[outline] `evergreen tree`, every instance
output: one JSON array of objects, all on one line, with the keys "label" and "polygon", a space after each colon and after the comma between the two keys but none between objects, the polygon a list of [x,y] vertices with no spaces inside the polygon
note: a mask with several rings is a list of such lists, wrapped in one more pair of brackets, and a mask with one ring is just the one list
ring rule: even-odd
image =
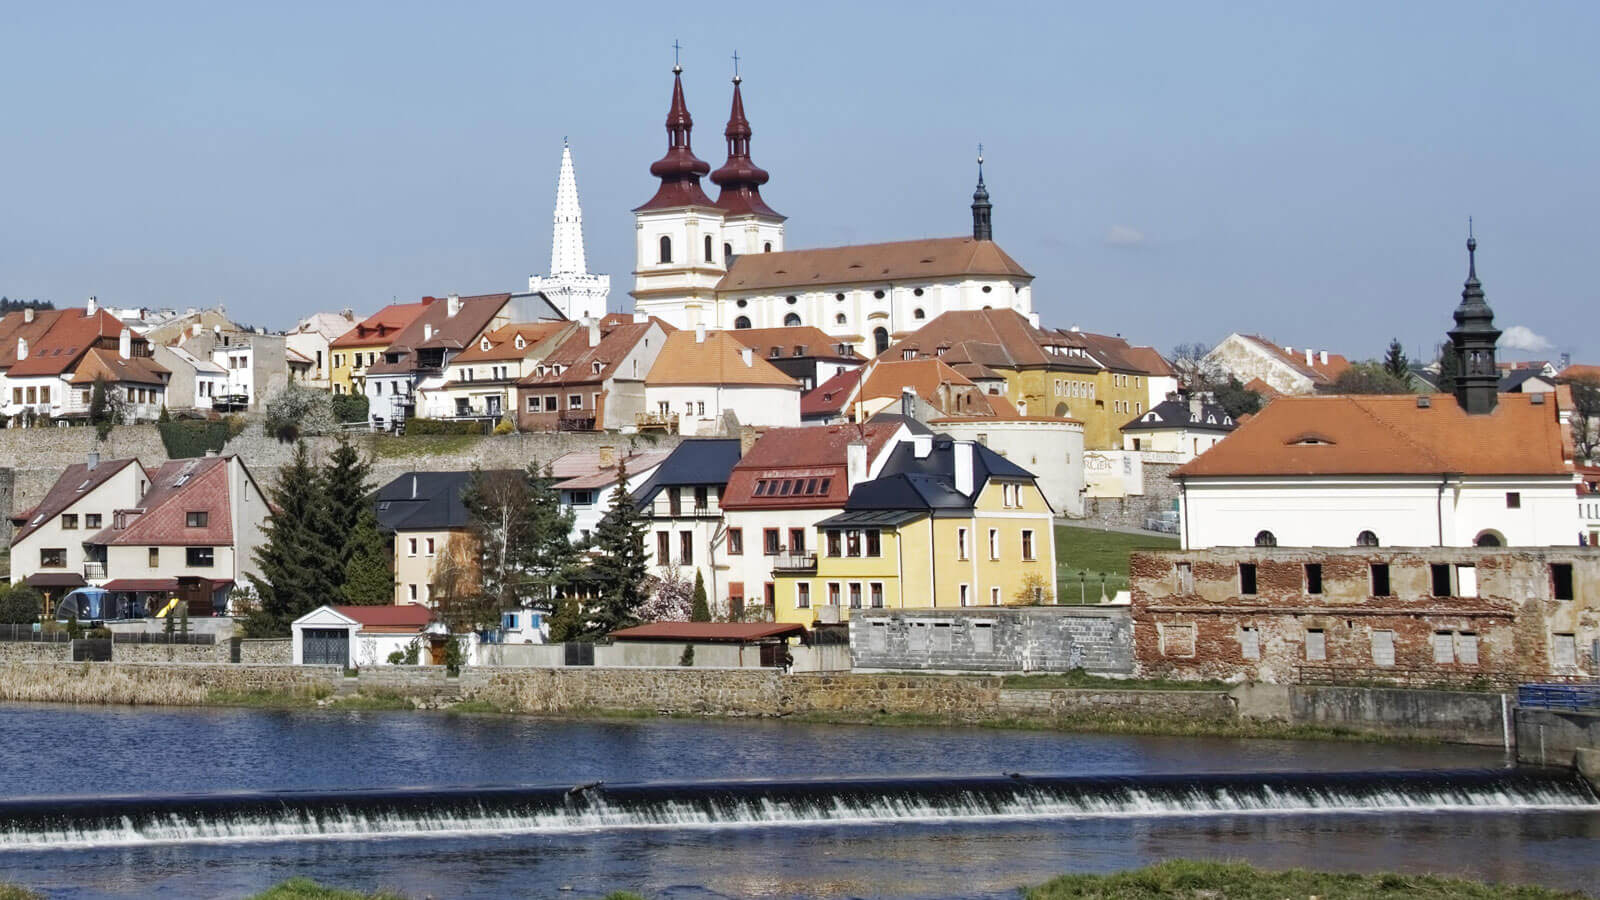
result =
[{"label": "evergreen tree", "polygon": [[393,602],[395,595],[390,549],[380,530],[374,513],[363,504],[359,521],[349,540],[350,555],[345,564],[340,594],[342,602],[349,605],[385,605]]},{"label": "evergreen tree", "polygon": [[1456,380],[1459,374],[1459,361],[1453,343],[1447,339],[1439,347],[1438,366],[1439,370],[1437,384],[1439,392],[1452,393],[1456,386]]},{"label": "evergreen tree", "polygon": [[1230,377],[1226,383],[1217,385],[1214,392],[1215,401],[1232,417],[1236,419],[1242,415],[1258,413],[1262,405],[1262,399],[1260,395],[1248,389],[1235,377]]},{"label": "evergreen tree", "polygon": [[91,389],[91,398],[87,415],[89,423],[96,427],[98,440],[104,441],[117,421],[117,413],[109,384],[103,376],[96,376]]},{"label": "evergreen tree", "polygon": [[697,568],[694,587],[691,614],[690,620],[694,622],[708,622],[712,621],[706,590],[702,573]]},{"label": "evergreen tree", "polygon": [[303,442],[299,442],[290,463],[284,466],[269,496],[274,513],[264,526],[265,540],[255,551],[254,558],[258,572],[249,576],[260,603],[245,625],[250,636],[280,636],[288,633],[290,622],[313,609],[330,601],[336,596],[334,580],[328,575],[333,551],[322,540],[323,503],[320,496],[321,481]]},{"label": "evergreen tree", "polygon": [[611,496],[610,507],[596,528],[595,543],[598,554],[590,566],[596,595],[589,621],[588,636],[597,637],[637,623],[639,607],[643,601],[643,588],[648,572],[644,543],[645,527],[627,488],[626,461],[618,465],[618,483]]},{"label": "evergreen tree", "polygon": [[321,474],[322,488],[321,496],[325,509],[321,524],[324,542],[335,551],[337,580],[342,585],[347,566],[356,548],[355,541],[356,533],[364,515],[370,513],[368,501],[370,464],[342,435]]},{"label": "evergreen tree", "polygon": [[1389,345],[1383,364],[1385,371],[1396,379],[1409,380],[1410,374],[1410,363],[1398,338],[1394,338]]}]

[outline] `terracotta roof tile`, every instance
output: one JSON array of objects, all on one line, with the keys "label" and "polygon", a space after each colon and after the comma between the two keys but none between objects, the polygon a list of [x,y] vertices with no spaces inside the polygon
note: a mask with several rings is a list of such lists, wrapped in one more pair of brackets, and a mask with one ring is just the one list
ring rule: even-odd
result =
[{"label": "terracotta roof tile", "polygon": [[1502,394],[1493,413],[1474,416],[1464,413],[1451,395],[1435,394],[1427,408],[1419,408],[1416,395],[1370,396],[1338,395],[1281,397],[1238,426],[1231,435],[1174,473],[1180,476],[1438,475],[1444,473],[1471,475],[1554,475],[1571,473],[1563,453],[1556,403],[1532,404],[1532,395]]},{"label": "terracotta roof tile", "polygon": [[[869,423],[864,425],[835,425],[772,429],[763,433],[732,471],[722,499],[723,509],[754,508],[820,508],[841,507],[848,497],[846,462],[847,447],[852,441],[865,438],[869,462],[878,455],[900,427],[899,423]],[[817,480],[819,490],[814,493],[756,497],[754,492],[759,481],[792,479]],[[824,478],[829,486],[826,491],[820,490]]]},{"label": "terracotta roof tile", "polygon": [[1244,338],[1257,344],[1263,349],[1289,365],[1298,372],[1319,384],[1332,384],[1350,365],[1348,359],[1342,355],[1329,353],[1326,363],[1322,362],[1321,351],[1313,353],[1311,364],[1306,363],[1304,352],[1292,353],[1259,335],[1239,335]]},{"label": "terracotta roof tile", "polygon": [[[164,464],[151,476],[150,489],[138,506],[144,511],[121,529],[108,528],[93,537],[90,542],[115,545],[178,546],[227,546],[233,543],[229,497],[228,457],[208,457],[199,459],[173,460]],[[199,527],[188,527],[188,512],[204,512],[206,524]]]},{"label": "terracotta roof tile", "polygon": [[[639,323],[628,322],[606,329],[602,322],[600,342],[592,348],[589,344],[588,327],[581,326],[540,362],[547,368],[544,375],[533,374],[523,379],[518,383],[525,386],[555,386],[598,383],[612,377],[624,359],[650,331],[653,322]],[[594,363],[600,363],[600,370],[595,372]]]},{"label": "terracotta roof tile", "polygon": [[969,237],[931,239],[739,255],[716,287],[719,292],[735,292],[783,288],[808,289],[831,285],[892,280],[946,278],[959,275],[982,275],[1032,280],[1032,276],[992,241],[979,241]]},{"label": "terracotta roof tile", "polygon": [[330,607],[340,614],[358,622],[365,627],[390,628],[401,628],[410,627],[421,631],[433,621],[433,611],[421,604],[409,603],[407,604],[372,606],[350,606],[340,605]]},{"label": "terracotta roof tile", "polygon": [[801,418],[839,413],[854,396],[864,374],[864,368],[855,368],[831,377],[801,396]]},{"label": "terracotta roof tile", "polygon": [[[7,372],[7,376],[16,377],[57,375],[73,370],[86,353],[97,345],[108,348],[116,347],[125,324],[105,310],[97,310],[92,316],[82,309],[68,309],[53,318],[47,331],[35,341],[30,341],[28,357],[15,362]],[[145,343],[142,336],[133,335],[135,343]],[[11,351],[14,357],[16,348],[14,339]]]},{"label": "terracotta roof tile", "polygon": [[754,349],[757,354],[765,358],[806,358],[845,359],[865,362],[865,358],[851,348],[847,353],[840,353],[840,344],[848,346],[848,342],[842,341],[813,326],[789,326],[784,327],[753,329],[738,329],[727,333],[739,342]]},{"label": "terracotta roof tile", "polygon": [[92,472],[84,463],[69,465],[42,499],[26,513],[27,517],[14,532],[11,543],[15,545],[42,525],[68,509],[80,499],[87,496],[129,465],[140,465],[134,458],[101,461]]},{"label": "terracotta roof tile", "polygon": [[[487,361],[521,360],[527,357],[542,342],[573,326],[567,322],[512,323],[493,330],[483,335],[451,360],[452,364]],[[517,337],[522,338],[522,347],[517,346]]]},{"label": "terracotta roof tile", "polygon": [[90,384],[102,377],[109,383],[127,383],[149,385],[166,385],[170,370],[150,358],[137,356],[124,358],[115,352],[101,349],[94,349],[85,354],[69,381],[73,384]]},{"label": "terracotta roof tile", "polygon": [[386,345],[433,302],[433,298],[428,298],[421,302],[402,304],[390,304],[355,325],[331,342],[330,346],[334,348],[359,347],[370,347],[376,345]]},{"label": "terracotta roof tile", "polygon": [[800,384],[757,354],[754,349],[740,342],[728,332],[706,332],[704,342],[698,341],[696,331],[681,330],[667,336],[665,343],[645,379],[647,386],[702,385],[728,385],[769,387],[799,390]]}]

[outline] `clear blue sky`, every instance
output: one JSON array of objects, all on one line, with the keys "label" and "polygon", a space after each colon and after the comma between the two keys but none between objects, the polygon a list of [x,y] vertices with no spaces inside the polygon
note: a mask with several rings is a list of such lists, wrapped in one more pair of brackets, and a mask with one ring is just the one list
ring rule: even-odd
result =
[{"label": "clear blue sky", "polygon": [[975,143],[985,143],[997,241],[1036,275],[1035,302],[1047,324],[1116,332],[1160,348],[1244,330],[1366,358],[1395,334],[1411,349],[1438,339],[1460,294],[1467,216],[1477,217],[1481,274],[1502,328],[1521,326],[1587,362],[1599,362],[1597,248],[1600,3],[1233,3],[614,4],[610,3],[30,3],[0,9],[0,293],[76,304],[93,292],[107,305],[185,306],[224,302],[236,319],[281,328],[314,309],[371,309],[394,298],[514,289],[548,264],[551,201],[563,135],[576,153],[591,269],[613,275],[613,309],[630,304],[633,208],[653,193],[647,166],[662,153],[674,39],[681,40],[697,155],[720,166],[734,48],[742,57],[755,160],[773,174],[763,196],[788,217],[791,248],[968,232]]}]

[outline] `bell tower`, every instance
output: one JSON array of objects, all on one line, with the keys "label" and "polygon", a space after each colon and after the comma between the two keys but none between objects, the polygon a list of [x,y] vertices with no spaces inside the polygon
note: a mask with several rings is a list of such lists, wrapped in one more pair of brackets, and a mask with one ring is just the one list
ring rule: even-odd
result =
[{"label": "bell tower", "polygon": [[1461,301],[1454,313],[1455,327],[1448,333],[1457,361],[1457,373],[1453,393],[1464,412],[1475,415],[1491,413],[1497,404],[1499,375],[1496,363],[1496,342],[1501,333],[1493,324],[1493,312],[1486,302],[1484,292],[1475,271],[1475,254],[1477,243],[1470,230],[1467,246],[1469,256],[1469,273],[1465,282]]}]

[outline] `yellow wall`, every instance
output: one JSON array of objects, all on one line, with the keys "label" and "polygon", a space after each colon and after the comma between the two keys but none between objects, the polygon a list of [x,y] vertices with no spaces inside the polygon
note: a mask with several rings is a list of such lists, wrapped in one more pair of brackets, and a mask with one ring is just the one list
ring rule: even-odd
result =
[{"label": "yellow wall", "polygon": [[[1020,370],[1000,370],[1006,381],[1008,400],[1031,416],[1056,416],[1060,407],[1066,405],[1069,417],[1084,421],[1084,449],[1117,449],[1122,446],[1120,428],[1147,410],[1148,385],[1144,374],[1117,373],[1106,370],[1092,372],[1061,367]],[[1074,397],[1070,386],[1093,384],[1093,397],[1086,397],[1082,388]]]},{"label": "yellow wall", "polygon": [[[803,576],[779,575],[776,579],[776,620],[811,625],[827,602],[830,582],[842,585],[838,621],[848,621],[851,612],[848,585],[854,581],[863,584],[863,608],[871,608],[869,583],[883,582],[886,608],[959,607],[963,583],[968,586],[968,605],[981,606],[993,603],[992,589],[999,588],[999,604],[1012,603],[1032,575],[1043,580],[1048,595],[1054,595],[1055,569],[1053,515],[1042,494],[1031,484],[1020,485],[1009,507],[1002,484],[991,481],[979,495],[972,515],[958,518],[924,518],[896,529],[882,529],[882,557],[829,557],[823,528],[815,537],[819,552],[817,573]],[[810,583],[811,607],[803,610],[796,604],[799,582]],[[1022,559],[1023,531],[1032,531],[1033,559]],[[989,529],[996,530],[999,558],[990,558]],[[960,530],[967,530],[965,556],[960,551]]]},{"label": "yellow wall", "polygon": [[[376,360],[382,360],[382,353],[390,342],[386,340],[373,344],[330,348],[330,383],[336,393],[349,394],[358,394],[363,392],[364,374],[368,366],[368,357],[370,353]],[[359,356],[359,366],[355,363]]]},{"label": "yellow wall", "polygon": [[[402,530],[395,533],[394,542],[395,604],[413,603],[410,593],[410,586],[415,585],[417,589],[415,602],[426,603],[430,600],[428,586],[432,583],[436,567],[443,555],[450,539],[456,532],[446,529],[436,530]],[[434,542],[433,554],[428,553],[428,539]],[[417,543],[414,555],[410,548],[413,540]]]}]

